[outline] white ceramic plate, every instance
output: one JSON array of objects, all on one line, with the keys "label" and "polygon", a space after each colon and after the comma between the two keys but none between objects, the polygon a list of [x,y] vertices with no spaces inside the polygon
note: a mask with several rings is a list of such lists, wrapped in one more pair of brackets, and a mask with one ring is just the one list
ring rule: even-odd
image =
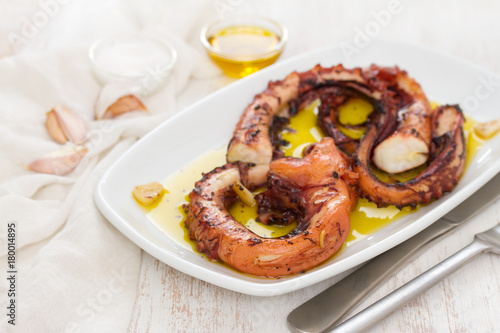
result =
[{"label": "white ceramic plate", "polygon": [[198,102],[165,122],[139,141],[125,154],[113,164],[97,185],[94,198],[101,212],[127,237],[150,254],[167,264],[185,273],[221,287],[247,294],[262,296],[279,295],[312,285],[364,262],[404,241],[433,223],[464,200],[500,171],[500,135],[483,146],[457,187],[451,193],[410,215],[402,218],[349,246],[333,260],[305,273],[281,279],[266,279],[244,275],[223,266],[214,264],[198,254],[181,246],[152,224],[131,197],[131,190],[135,185],[164,179],[204,153],[226,145],[242,112],[255,95],[265,89],[269,81],[282,79],[291,72],[308,70],[318,63],[328,67],[343,62],[347,67],[366,66],[372,63],[389,66],[397,65],[405,70],[421,84],[429,99],[440,103],[461,104],[465,112],[481,122],[499,117],[500,101],[499,77],[476,66],[454,57],[412,45],[386,41],[372,41],[370,45],[348,62],[340,48],[333,46],[288,59],[239,81]]}]

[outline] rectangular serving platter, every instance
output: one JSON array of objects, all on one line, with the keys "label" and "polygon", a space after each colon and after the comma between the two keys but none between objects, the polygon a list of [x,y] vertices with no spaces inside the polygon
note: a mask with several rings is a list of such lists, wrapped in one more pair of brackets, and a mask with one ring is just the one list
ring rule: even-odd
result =
[{"label": "rectangular serving platter", "polygon": [[220,287],[247,294],[261,296],[275,296],[307,287],[343,272],[362,263],[399,244],[428,226],[458,205],[493,177],[500,171],[500,135],[486,142],[477,154],[457,186],[452,192],[413,213],[399,219],[358,241],[352,243],[333,259],[302,274],[276,279],[261,278],[243,274],[222,265],[214,264],[198,253],[181,246],[152,223],[131,196],[131,191],[135,185],[164,180],[203,154],[227,145],[240,115],[256,94],[264,90],[270,80],[280,80],[293,71],[306,71],[318,64],[327,67],[342,63],[346,67],[367,66],[373,63],[382,66],[398,66],[406,71],[419,82],[430,100],[445,104],[460,104],[465,113],[478,121],[486,121],[500,117],[500,77],[477,66],[452,56],[407,43],[379,40],[372,43],[350,59],[346,58],[340,46],[332,46],[287,59],[228,86],[194,104],[163,123],[140,140],[113,164],[100,180],[95,188],[94,199],[99,209],[112,224],[138,246],[163,262],[180,271]]}]

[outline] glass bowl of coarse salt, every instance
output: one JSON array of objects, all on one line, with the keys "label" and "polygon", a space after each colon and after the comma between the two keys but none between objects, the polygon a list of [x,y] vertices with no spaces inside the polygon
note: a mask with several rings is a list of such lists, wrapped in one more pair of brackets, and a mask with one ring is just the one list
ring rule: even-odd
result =
[{"label": "glass bowl of coarse salt", "polygon": [[90,47],[89,56],[93,71],[96,77],[102,84],[115,83],[115,82],[128,84],[129,83],[138,94],[144,95],[148,95],[157,91],[165,82],[176,62],[177,58],[177,52],[169,43],[151,36],[136,34],[129,34],[125,35],[117,35],[103,38],[97,41]]}]

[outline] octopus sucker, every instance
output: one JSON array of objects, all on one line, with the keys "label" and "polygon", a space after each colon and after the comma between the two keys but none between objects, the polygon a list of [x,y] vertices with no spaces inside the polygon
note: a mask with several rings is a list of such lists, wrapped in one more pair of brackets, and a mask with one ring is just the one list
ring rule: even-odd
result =
[{"label": "octopus sucker", "polygon": [[[207,255],[212,260],[220,260],[244,272],[260,276],[275,277],[297,273],[313,267],[327,259],[340,248],[348,234],[350,227],[350,212],[353,205],[352,199],[357,197],[351,193],[356,180],[351,178],[351,171],[348,159],[336,147],[332,138],[324,138],[304,159],[288,158],[280,158],[269,164],[269,178],[274,179],[265,193],[269,207],[281,200],[284,194],[281,190],[285,187],[294,187],[288,192],[293,192],[297,199],[289,201],[287,209],[297,209],[299,213],[301,230],[280,238],[265,238],[257,235],[232,218],[227,212],[227,208],[236,198],[232,185],[236,180],[241,181],[240,171],[237,163],[229,163],[204,175],[203,179],[196,183],[197,191],[191,191],[189,205],[183,206],[186,213],[185,223],[191,238],[197,241],[199,250]],[[338,174],[338,180],[333,177],[334,171]]]}]

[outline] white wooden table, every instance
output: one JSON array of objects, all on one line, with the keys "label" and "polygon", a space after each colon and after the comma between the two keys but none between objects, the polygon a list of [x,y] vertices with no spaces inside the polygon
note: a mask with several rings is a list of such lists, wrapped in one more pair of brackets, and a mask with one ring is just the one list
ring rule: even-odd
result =
[{"label": "white wooden table", "polygon": [[[394,9],[387,22],[373,38],[387,38],[413,42],[453,54],[500,74],[500,2],[494,0],[460,1],[365,1],[270,1],[206,0],[211,3],[208,11],[196,14],[201,25],[217,16],[217,8],[232,12],[246,12],[264,14],[281,22],[289,28],[290,39],[282,59],[326,45],[343,41],[351,42],[369,22],[373,22],[380,11]],[[131,332],[286,332],[286,316],[293,309],[345,276],[336,276],[310,287],[278,297],[254,297],[226,290],[206,283],[174,270],[143,251],[141,269],[136,302],[129,328]],[[373,327],[372,332],[500,332],[500,261],[498,256],[485,254],[404,307],[400,309]],[[482,231],[500,222],[500,201],[497,201],[451,235],[395,274],[353,312],[358,311],[457,251],[471,241],[474,233]],[[93,19],[105,19],[102,6],[98,16],[89,15],[90,20],[73,19],[79,16],[80,11],[68,11],[56,17],[19,51],[7,43],[1,44],[0,56],[60,48],[95,38],[96,32],[92,30]],[[9,27],[17,27],[21,18],[39,5],[34,1],[1,4],[11,13],[3,18],[0,32],[3,39]],[[230,82],[222,77],[211,85],[196,85],[204,87],[188,98],[184,95],[179,104],[187,105],[219,88],[221,82]],[[173,12],[183,10],[183,14],[172,21],[172,26],[182,26],[183,15],[189,15],[185,5],[173,1],[167,4]],[[56,42],[50,38],[59,28],[80,32]],[[188,42],[198,49],[197,31],[191,31]],[[101,6],[96,2],[89,2],[84,13],[94,13],[88,6]],[[191,85],[197,84],[194,78]]]}]

